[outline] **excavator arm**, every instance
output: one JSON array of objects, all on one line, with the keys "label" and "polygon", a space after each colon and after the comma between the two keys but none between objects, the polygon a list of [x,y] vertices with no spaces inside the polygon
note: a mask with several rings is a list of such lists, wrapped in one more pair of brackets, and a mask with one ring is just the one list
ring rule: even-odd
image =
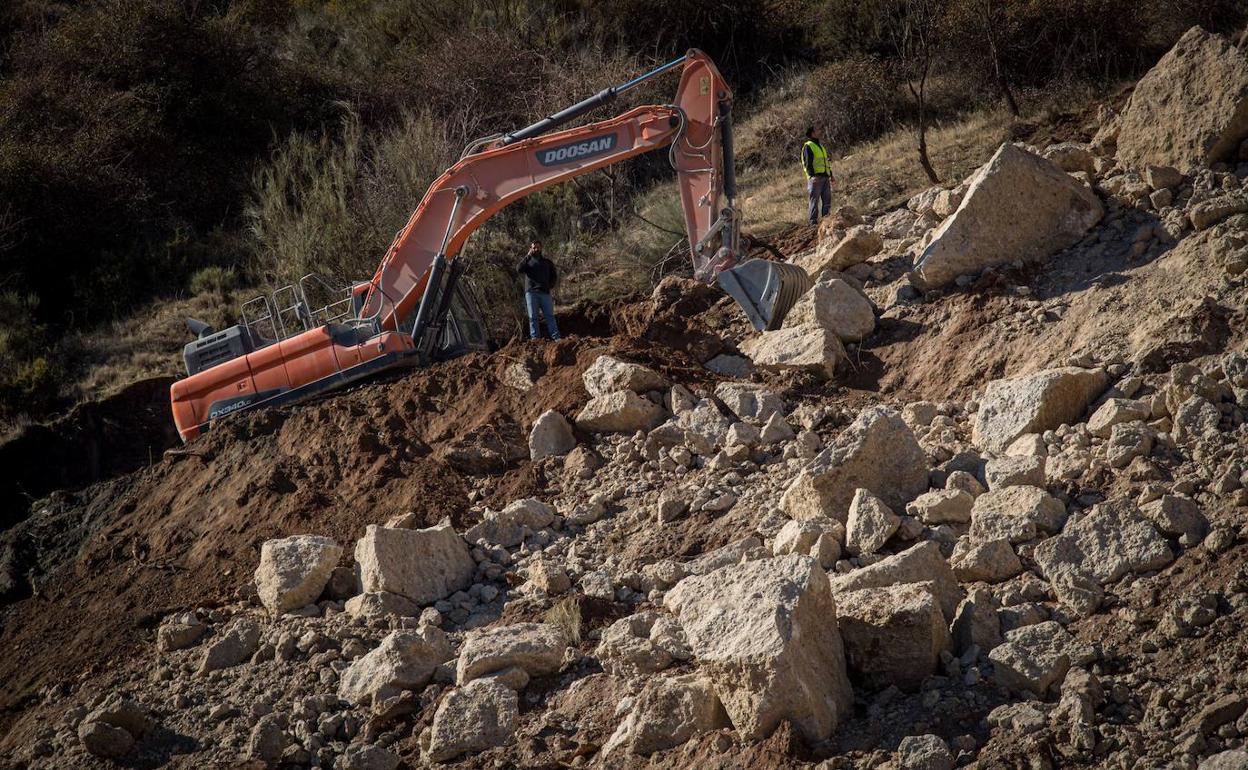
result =
[{"label": "excavator arm", "polygon": [[[740,258],[731,147],[731,91],[712,61],[704,53],[692,49],[686,56],[622,85],[609,88],[580,103],[517,132],[473,144],[460,160],[433,183],[403,229],[397,234],[366,290],[361,316],[376,318],[382,330],[409,330],[419,340],[426,327],[436,323],[448,266],[476,228],[508,204],[542,189],[649,151],[668,148],[675,169],[695,275],[708,283]],[[680,65],[682,71],[674,104],[638,107],[618,116],[572,129],[554,130],[637,85]],[[736,297],[739,280],[725,286]]]}]

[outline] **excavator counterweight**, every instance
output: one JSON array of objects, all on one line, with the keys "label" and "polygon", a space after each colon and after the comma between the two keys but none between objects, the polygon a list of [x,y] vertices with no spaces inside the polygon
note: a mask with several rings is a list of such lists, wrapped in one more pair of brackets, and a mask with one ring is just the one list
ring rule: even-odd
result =
[{"label": "excavator counterweight", "polygon": [[[466,265],[457,257],[473,232],[504,206],[547,187],[651,151],[666,149],[677,179],[695,277],[707,283],[716,282],[738,303],[755,329],[775,329],[811,281],[797,265],[747,259],[741,244],[732,143],[732,93],[713,62],[703,53],[693,49],[684,56],[521,129],[472,142],[458,161],[434,181],[386,252],[373,278],[342,291],[346,296],[313,310],[312,291],[323,284],[312,276],[244,305],[242,323],[217,333],[200,324],[192,329],[200,338],[185,347],[188,377],[171,386],[174,420],[184,441],[192,440],[226,414],[300,400],[393,367],[419,365],[465,351],[486,349],[487,340],[475,299],[460,279]],[[681,78],[672,104],[636,107],[614,117],[572,128],[561,128],[647,80],[679,68]]]}]

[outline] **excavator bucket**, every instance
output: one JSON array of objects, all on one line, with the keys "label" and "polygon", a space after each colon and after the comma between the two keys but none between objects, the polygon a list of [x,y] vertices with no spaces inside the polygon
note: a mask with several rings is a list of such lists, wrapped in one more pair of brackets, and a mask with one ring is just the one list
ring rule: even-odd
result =
[{"label": "excavator bucket", "polygon": [[801,295],[811,288],[812,280],[802,268],[796,265],[753,258],[736,267],[721,271],[716,279],[722,289],[735,299],[757,331],[778,329],[786,315]]}]

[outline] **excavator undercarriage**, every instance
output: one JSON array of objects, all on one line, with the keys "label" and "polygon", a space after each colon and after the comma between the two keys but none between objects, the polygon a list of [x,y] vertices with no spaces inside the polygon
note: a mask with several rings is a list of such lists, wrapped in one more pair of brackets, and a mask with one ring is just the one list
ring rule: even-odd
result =
[{"label": "excavator undercarriage", "polygon": [[[696,279],[716,283],[738,303],[755,329],[774,329],[812,281],[799,266],[744,257],[733,162],[731,92],[712,61],[700,51],[692,50],[683,57],[514,132],[487,137],[470,144],[459,161],[435,180],[403,229],[399,231],[372,279],[341,290],[321,303],[329,287],[313,276],[243,305],[241,323],[218,332],[197,321],[190,324],[198,338],[183,350],[188,375],[170,388],[174,420],[184,441],[195,439],[216,420],[236,412],[300,400],[395,367],[422,365],[473,350],[485,350],[488,342],[476,298],[462,277],[466,262],[457,258],[472,232],[503,207],[534,192],[649,151],[666,149],[676,175]],[[682,74],[673,104],[640,106],[611,118],[568,129],[560,128],[651,78],[679,68]]]}]

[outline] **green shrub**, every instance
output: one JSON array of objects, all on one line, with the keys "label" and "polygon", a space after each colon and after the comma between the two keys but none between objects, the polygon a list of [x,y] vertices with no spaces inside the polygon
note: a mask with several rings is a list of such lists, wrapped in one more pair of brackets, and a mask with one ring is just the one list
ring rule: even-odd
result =
[{"label": "green shrub", "polygon": [[7,421],[25,413],[42,413],[58,403],[58,385],[55,368],[48,356],[49,344],[46,326],[34,320],[39,301],[35,295],[8,291],[0,293],[0,419]]},{"label": "green shrub", "polygon": [[835,150],[843,150],[856,143],[873,139],[889,131],[906,118],[909,107],[899,84],[882,60],[863,55],[854,55],[802,74],[791,75],[770,95],[769,103],[781,102],[785,107],[774,110],[757,129],[745,158],[747,162],[779,163],[796,162],[806,128],[812,126],[821,129],[824,144]]},{"label": "green shrub", "polygon": [[256,174],[245,216],[255,248],[254,273],[270,286],[288,284],[311,272],[341,286],[370,278],[398,230],[403,227],[430,183],[451,163],[458,153],[431,119],[406,116],[394,130],[366,133],[358,115],[348,112],[335,132],[291,134],[269,163]]},{"label": "green shrub", "polygon": [[211,266],[197,271],[191,277],[187,287],[195,295],[213,294],[223,297],[238,286],[238,275],[235,269],[218,266]]}]

